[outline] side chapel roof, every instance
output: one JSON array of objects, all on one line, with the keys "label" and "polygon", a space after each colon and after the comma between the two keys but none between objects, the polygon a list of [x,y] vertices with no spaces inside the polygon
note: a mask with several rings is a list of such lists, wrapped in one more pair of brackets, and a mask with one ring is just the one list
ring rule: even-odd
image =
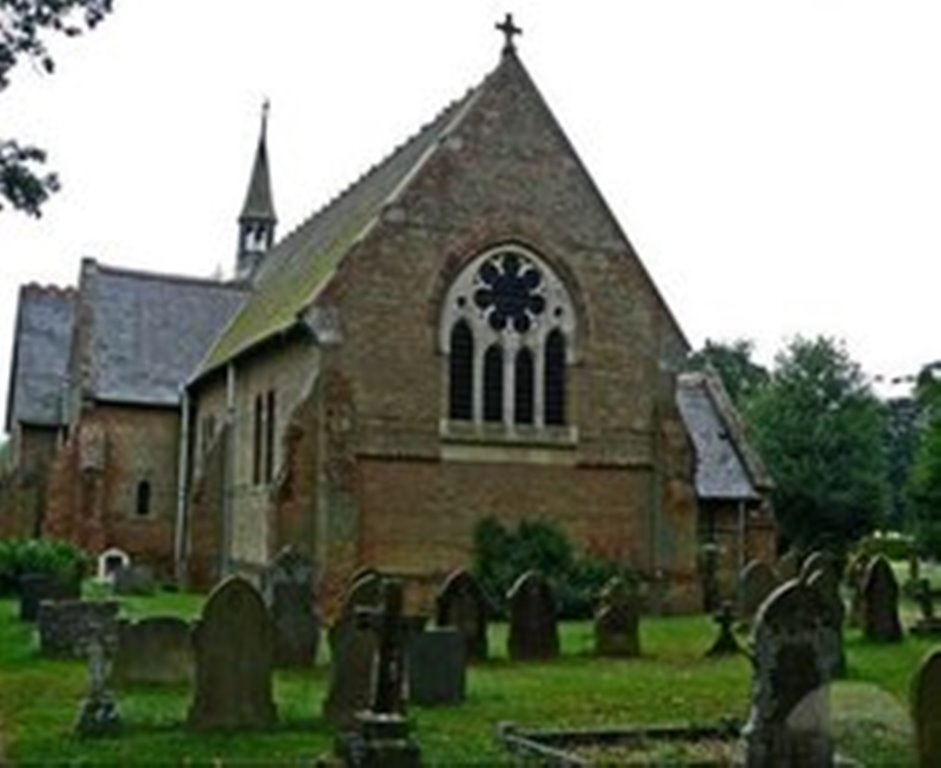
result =
[{"label": "side chapel roof", "polygon": [[84,395],[97,400],[163,406],[177,405],[182,387],[190,377],[216,337],[245,299],[247,289],[244,284],[122,269],[103,265],[92,259],[84,259],[82,265],[79,290],[78,322],[80,331]]},{"label": "side chapel roof", "polygon": [[75,302],[74,289],[31,283],[20,288],[7,404],[6,427],[8,432],[16,422],[40,426],[60,426],[66,421],[63,405],[65,401]]},{"label": "side chapel roof", "polygon": [[681,373],[677,379],[676,399],[679,410],[693,444],[696,456],[696,491],[700,499],[757,500],[772,487],[772,483],[760,458],[749,443],[736,410],[718,376],[710,372]]}]

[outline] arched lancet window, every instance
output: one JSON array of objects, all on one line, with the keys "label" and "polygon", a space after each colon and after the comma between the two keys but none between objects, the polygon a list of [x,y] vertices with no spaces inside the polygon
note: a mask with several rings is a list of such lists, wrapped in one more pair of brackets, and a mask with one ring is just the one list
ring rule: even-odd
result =
[{"label": "arched lancet window", "polygon": [[534,398],[535,391],[534,360],[533,355],[529,348],[525,347],[517,353],[515,364],[515,421],[520,424],[533,424],[535,415]]},{"label": "arched lancet window", "polygon": [[472,332],[467,322],[460,319],[452,328],[450,339],[449,382],[449,419],[469,421],[473,419],[474,343]]},{"label": "arched lancet window", "polygon": [[565,339],[561,331],[555,329],[548,336],[546,342],[544,372],[544,394],[545,413],[544,420],[546,425],[565,425]]},{"label": "arched lancet window", "polygon": [[151,486],[149,481],[143,480],[138,483],[136,490],[136,514],[141,517],[150,515],[151,497]]},{"label": "arched lancet window", "polygon": [[503,423],[511,432],[516,425],[531,425],[537,429],[566,424],[573,418],[566,401],[567,365],[575,356],[577,334],[575,309],[568,287],[541,256],[515,243],[496,246],[469,261],[456,277],[445,295],[440,319],[439,343],[448,360],[444,368],[446,401],[442,405],[449,421]]},{"label": "arched lancet window", "polygon": [[487,349],[484,359],[483,406],[483,419],[487,422],[501,422],[503,418],[503,367],[504,359],[503,350],[497,343]]}]

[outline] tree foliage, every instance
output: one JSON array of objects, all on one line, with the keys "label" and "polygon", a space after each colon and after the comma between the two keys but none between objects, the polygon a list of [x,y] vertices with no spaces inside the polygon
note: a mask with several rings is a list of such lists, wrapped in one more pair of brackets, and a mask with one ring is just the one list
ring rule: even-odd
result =
[{"label": "tree foliage", "polygon": [[873,529],[879,521],[886,501],[886,417],[884,407],[871,390],[858,364],[851,360],[843,344],[822,336],[814,339],[796,338],[778,355],[769,381],[745,402],[745,419],[775,482],[774,499],[776,515],[785,538],[803,550],[823,546],[839,549]]},{"label": "tree foliage", "polygon": [[769,381],[769,374],[767,369],[753,361],[754,345],[749,339],[738,339],[728,342],[715,341],[707,339],[702,349],[693,354],[690,359],[691,366],[697,370],[713,369],[720,378],[727,392],[734,403],[740,408],[747,398],[755,393]]},{"label": "tree foliage", "polygon": [[[47,36],[58,34],[70,37],[76,36],[100,23],[112,9],[113,0],[0,0],[0,92],[10,85],[10,72],[23,58],[32,62],[42,71],[51,74],[55,69],[55,64],[46,42]],[[16,209],[38,217],[41,213],[41,208],[51,194],[59,189],[59,183],[55,173],[41,173],[40,167],[46,162],[46,152],[40,148],[11,139],[0,138],[0,211],[4,206],[4,202]]]},{"label": "tree foliage", "polygon": [[925,367],[919,377],[915,395],[919,416],[920,427],[912,472],[909,478],[909,498],[916,520],[916,542],[924,554],[941,557],[941,362]]}]

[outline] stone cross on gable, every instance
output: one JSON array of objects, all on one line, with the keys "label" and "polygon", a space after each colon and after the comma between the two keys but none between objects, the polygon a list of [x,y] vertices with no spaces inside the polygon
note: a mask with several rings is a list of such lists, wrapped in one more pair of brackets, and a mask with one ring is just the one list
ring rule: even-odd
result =
[{"label": "stone cross on gable", "polygon": [[513,38],[518,35],[522,35],[522,29],[514,25],[512,14],[507,13],[503,22],[495,25],[495,28],[503,33],[505,37],[505,41],[503,53],[512,53],[516,50]]},{"label": "stone cross on gable", "polygon": [[382,585],[381,602],[379,608],[358,608],[356,612],[357,625],[361,628],[377,632],[379,642],[374,664],[371,710],[375,713],[386,714],[398,714],[404,711],[403,691],[404,675],[404,638],[407,627],[403,614],[403,592],[401,582],[387,578]]}]

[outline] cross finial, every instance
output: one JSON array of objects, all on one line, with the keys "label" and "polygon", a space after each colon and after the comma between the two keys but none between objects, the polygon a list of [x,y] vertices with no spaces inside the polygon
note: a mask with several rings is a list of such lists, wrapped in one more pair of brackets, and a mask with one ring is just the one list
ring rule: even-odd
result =
[{"label": "cross finial", "polygon": [[513,39],[516,35],[522,35],[522,29],[514,25],[513,21],[513,17],[511,13],[507,13],[503,22],[495,25],[495,28],[503,33],[505,37],[505,41],[503,50],[503,54],[514,53],[516,49]]},{"label": "cross finial", "polygon": [[266,97],[263,102],[262,109],[262,126],[261,130],[262,140],[266,137],[268,118],[270,110],[270,100]]}]

